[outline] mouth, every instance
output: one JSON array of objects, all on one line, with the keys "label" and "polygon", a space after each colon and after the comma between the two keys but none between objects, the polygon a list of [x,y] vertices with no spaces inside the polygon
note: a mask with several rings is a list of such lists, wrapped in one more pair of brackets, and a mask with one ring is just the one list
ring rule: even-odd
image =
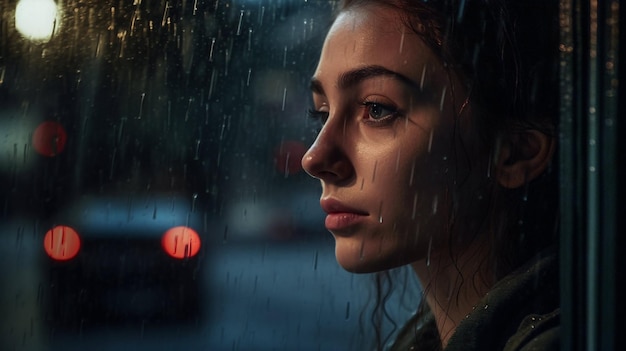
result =
[{"label": "mouth", "polygon": [[369,213],[349,206],[342,203],[339,200],[331,198],[324,198],[319,201],[322,208],[327,214],[325,221],[325,227],[330,231],[337,231],[344,230],[357,224],[369,216]]}]

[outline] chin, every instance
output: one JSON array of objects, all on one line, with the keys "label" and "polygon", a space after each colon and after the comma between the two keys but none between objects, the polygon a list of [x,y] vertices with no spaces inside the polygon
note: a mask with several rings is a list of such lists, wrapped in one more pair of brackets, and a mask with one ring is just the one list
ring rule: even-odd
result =
[{"label": "chin", "polygon": [[361,245],[347,245],[344,243],[337,241],[335,249],[335,256],[338,263],[344,270],[353,273],[372,273],[395,268],[410,262],[400,261],[397,259],[398,255],[390,254],[386,254],[377,248],[373,250],[361,250]]},{"label": "chin", "polygon": [[380,271],[380,270],[362,263],[346,262],[342,261],[339,257],[337,257],[337,261],[342,268],[346,271],[352,273],[359,274],[372,273]]}]

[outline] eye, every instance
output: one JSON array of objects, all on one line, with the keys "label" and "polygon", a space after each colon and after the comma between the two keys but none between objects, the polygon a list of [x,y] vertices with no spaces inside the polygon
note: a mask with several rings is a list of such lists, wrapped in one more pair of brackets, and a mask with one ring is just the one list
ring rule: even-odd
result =
[{"label": "eye", "polygon": [[379,103],[373,102],[364,102],[363,104],[367,111],[370,118],[374,121],[380,121],[395,117],[398,115],[398,111],[395,107]]}]

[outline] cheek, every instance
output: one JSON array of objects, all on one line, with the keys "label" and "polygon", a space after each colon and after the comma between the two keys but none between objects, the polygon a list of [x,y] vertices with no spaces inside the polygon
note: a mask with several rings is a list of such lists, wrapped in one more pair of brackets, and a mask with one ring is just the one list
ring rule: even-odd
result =
[{"label": "cheek", "polygon": [[417,153],[398,159],[397,173],[393,187],[394,199],[389,201],[396,205],[388,209],[390,215],[396,222],[396,229],[399,234],[406,233],[410,236],[416,232],[425,233],[433,235],[445,230],[447,219],[450,213],[450,185],[452,181],[449,166],[449,160],[432,153]]},{"label": "cheek", "polygon": [[432,138],[437,134],[430,134],[424,143],[417,145],[405,145],[399,154],[402,156],[395,158],[396,163],[395,168],[399,178],[405,184],[401,184],[411,193],[416,192],[423,195],[430,194],[436,194],[444,190],[449,181],[450,171],[450,167],[448,154],[449,148],[444,146],[448,143]]}]

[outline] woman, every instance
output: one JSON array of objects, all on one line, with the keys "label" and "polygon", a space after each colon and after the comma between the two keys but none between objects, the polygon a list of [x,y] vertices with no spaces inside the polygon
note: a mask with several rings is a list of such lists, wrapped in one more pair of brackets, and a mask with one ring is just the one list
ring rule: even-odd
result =
[{"label": "woman", "polygon": [[558,277],[555,254],[555,176],[550,167],[555,150],[554,121],[557,115],[554,65],[558,44],[555,4],[478,1],[344,0],[326,38],[311,84],[314,106],[310,115],[321,119],[324,126],[301,162],[306,172],[322,181],[321,207],[327,214],[325,225],[335,238],[337,262],[350,272],[378,272],[410,264],[424,290],[422,306],[400,332],[392,350],[479,350],[558,349]]}]

